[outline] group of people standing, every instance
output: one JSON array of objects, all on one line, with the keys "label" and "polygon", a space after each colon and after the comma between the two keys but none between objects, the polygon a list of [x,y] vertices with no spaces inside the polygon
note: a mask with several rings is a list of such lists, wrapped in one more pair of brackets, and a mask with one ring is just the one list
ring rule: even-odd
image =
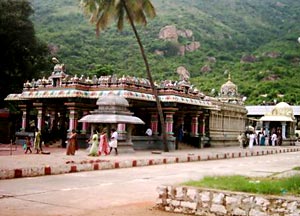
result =
[{"label": "group of people standing", "polygon": [[106,155],[110,154],[113,149],[115,150],[115,154],[118,155],[117,145],[118,143],[118,134],[116,130],[114,129],[111,130],[111,135],[110,140],[108,140],[107,133],[106,129],[103,129],[100,135],[100,140],[98,134],[98,133],[95,129],[93,135],[90,141],[91,143],[91,147],[89,151],[89,156],[101,156],[101,155],[103,152],[105,156]]},{"label": "group of people standing", "polygon": [[[90,146],[88,155],[91,156],[100,156],[101,154],[108,155],[110,154],[113,149],[115,150],[115,154],[118,155],[117,144],[118,146],[118,134],[116,130],[114,129],[111,130],[111,136],[109,140],[108,138],[106,129],[103,129],[99,136],[99,135],[96,129],[95,131],[94,129],[92,137],[88,141],[91,146]],[[75,155],[75,151],[78,150],[77,135],[76,131],[74,130],[73,129],[68,139],[67,149],[66,154],[69,155]]]},{"label": "group of people standing", "polygon": [[239,136],[238,135],[238,140],[240,144],[240,147],[246,148],[248,145],[249,149],[252,149],[254,145],[258,145],[263,146],[268,145],[273,146],[277,145],[281,145],[282,141],[281,136],[281,130],[277,130],[277,131],[273,129],[271,131],[271,136],[268,136],[264,129],[263,127],[256,135],[255,131],[251,131],[241,132]]}]

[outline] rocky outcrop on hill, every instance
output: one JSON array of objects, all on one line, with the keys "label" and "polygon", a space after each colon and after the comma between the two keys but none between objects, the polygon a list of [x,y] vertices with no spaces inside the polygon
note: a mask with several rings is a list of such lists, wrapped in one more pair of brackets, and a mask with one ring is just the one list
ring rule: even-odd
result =
[{"label": "rocky outcrop on hill", "polygon": [[199,70],[203,73],[207,73],[212,71],[211,67],[209,65],[205,65]]},{"label": "rocky outcrop on hill", "polygon": [[268,52],[264,53],[264,56],[272,58],[277,58],[281,55],[279,54],[281,53],[277,52],[271,51],[273,52]]},{"label": "rocky outcrop on hill", "polygon": [[[192,41],[185,45],[180,45],[178,49],[178,55],[184,56],[186,51],[188,52],[192,52],[200,48],[201,46],[200,42],[196,41],[193,40],[193,31],[188,29],[179,30],[173,25],[169,25],[160,29],[159,34],[159,39],[161,39],[167,41],[178,42],[179,37],[183,37],[191,40]],[[157,52],[160,53],[162,52],[158,50]]]},{"label": "rocky outcrop on hill", "polygon": [[215,57],[207,57],[207,61],[210,63],[216,63],[217,61]]},{"label": "rocky outcrop on hill", "polygon": [[184,30],[177,30],[177,35],[183,37],[187,38],[191,38],[193,35],[193,31],[188,29]]},{"label": "rocky outcrop on hill", "polygon": [[195,41],[197,42],[192,42],[189,44],[185,46],[185,50],[189,52],[192,52],[200,48],[200,42],[199,42]]},{"label": "rocky outcrop on hill", "polygon": [[279,79],[281,78],[277,75],[275,74],[271,74],[273,75],[270,75],[264,78],[263,81],[274,81]]},{"label": "rocky outcrop on hill", "polygon": [[159,35],[159,39],[163,39],[164,40],[177,42],[178,40],[178,36],[176,27],[172,25],[169,25],[164,27],[160,30]]},{"label": "rocky outcrop on hill", "polygon": [[243,63],[251,63],[256,62],[257,58],[255,56],[251,55],[246,55],[242,57],[240,62]]}]

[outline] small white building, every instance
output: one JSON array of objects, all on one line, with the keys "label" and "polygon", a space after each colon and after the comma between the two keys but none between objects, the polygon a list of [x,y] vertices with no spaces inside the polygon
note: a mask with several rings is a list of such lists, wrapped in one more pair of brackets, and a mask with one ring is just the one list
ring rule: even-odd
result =
[{"label": "small white building", "polygon": [[273,131],[279,132],[282,138],[283,143],[290,143],[295,137],[295,133],[298,125],[300,126],[299,122],[300,112],[300,106],[291,106],[285,102],[281,102],[276,105],[272,106],[245,106],[248,111],[247,117],[251,119],[256,119],[257,121],[256,125],[256,129],[264,128],[267,135],[271,135]]}]

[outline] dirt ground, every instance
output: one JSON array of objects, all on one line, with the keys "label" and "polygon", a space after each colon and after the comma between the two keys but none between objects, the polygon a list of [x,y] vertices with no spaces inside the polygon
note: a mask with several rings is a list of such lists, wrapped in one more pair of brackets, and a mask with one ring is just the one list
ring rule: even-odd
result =
[{"label": "dirt ground", "polygon": [[183,214],[178,214],[167,212],[160,210],[154,206],[153,202],[148,202],[144,203],[137,203],[124,206],[120,206],[112,208],[105,208],[96,210],[92,212],[87,212],[83,215],[90,216],[97,216],[101,215],[106,216],[172,216],[181,215]]}]

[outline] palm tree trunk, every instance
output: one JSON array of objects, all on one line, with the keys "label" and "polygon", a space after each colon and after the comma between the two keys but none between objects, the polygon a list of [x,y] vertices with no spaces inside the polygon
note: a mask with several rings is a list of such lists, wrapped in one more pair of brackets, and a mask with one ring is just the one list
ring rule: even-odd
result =
[{"label": "palm tree trunk", "polygon": [[167,140],[167,136],[164,118],[162,108],[159,97],[158,96],[158,92],[156,86],[155,86],[153,81],[152,76],[147,58],[142,43],[138,34],[135,26],[131,16],[128,9],[125,1],[123,0],[122,1],[122,2],[126,11],[130,24],[133,30],[138,43],[146,68],[147,75],[150,82],[151,87],[153,95],[155,96],[158,113],[160,118],[163,141],[164,151],[167,152],[169,151],[168,146]]}]

